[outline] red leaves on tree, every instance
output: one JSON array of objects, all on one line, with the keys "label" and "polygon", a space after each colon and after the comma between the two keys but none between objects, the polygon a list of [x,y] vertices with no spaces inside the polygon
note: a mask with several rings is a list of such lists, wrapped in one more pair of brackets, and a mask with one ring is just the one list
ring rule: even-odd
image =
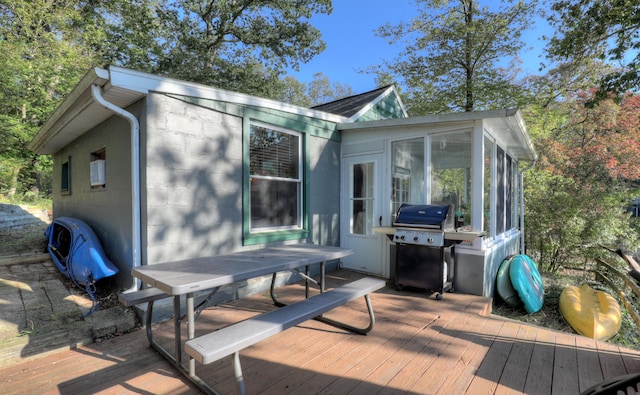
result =
[{"label": "red leaves on tree", "polygon": [[566,122],[551,135],[545,143],[545,150],[550,169],[572,178],[586,188],[601,188],[614,180],[639,181],[640,175],[640,96],[627,95],[619,105],[610,100],[604,101],[590,109],[583,104],[592,97],[592,92],[585,92],[580,95],[570,111]]}]

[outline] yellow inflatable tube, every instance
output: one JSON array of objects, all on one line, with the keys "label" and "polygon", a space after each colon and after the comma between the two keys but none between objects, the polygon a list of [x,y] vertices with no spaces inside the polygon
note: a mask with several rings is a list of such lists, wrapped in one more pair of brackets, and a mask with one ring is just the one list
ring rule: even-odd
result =
[{"label": "yellow inflatable tube", "polygon": [[561,294],[559,300],[559,307],[562,314],[569,325],[578,333],[584,336],[599,340],[607,340],[616,335],[620,328],[621,324],[621,312],[619,304],[612,296],[605,292],[601,291],[595,291],[586,284],[579,287],[574,286],[570,286],[564,289]]}]

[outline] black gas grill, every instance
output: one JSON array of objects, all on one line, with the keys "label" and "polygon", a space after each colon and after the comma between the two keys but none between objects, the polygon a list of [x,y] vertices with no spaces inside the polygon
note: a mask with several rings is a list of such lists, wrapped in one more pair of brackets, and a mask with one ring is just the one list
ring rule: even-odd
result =
[{"label": "black gas grill", "polygon": [[393,226],[395,230],[392,238],[396,245],[396,269],[395,278],[396,288],[410,287],[424,289],[430,292],[436,292],[436,298],[441,299],[444,292],[453,291],[454,263],[454,241],[446,239],[445,232],[455,231],[455,223],[454,210],[452,205],[415,205],[403,204],[398,210]]}]

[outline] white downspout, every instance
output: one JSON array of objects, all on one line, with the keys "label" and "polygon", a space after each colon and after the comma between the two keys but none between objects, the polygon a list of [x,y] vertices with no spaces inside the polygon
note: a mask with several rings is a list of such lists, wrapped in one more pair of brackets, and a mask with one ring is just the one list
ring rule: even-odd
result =
[{"label": "white downspout", "polygon": [[[140,199],[140,171],[139,148],[139,121],[134,115],[115,105],[105,100],[102,96],[102,91],[100,86],[94,84],[91,87],[92,96],[95,101],[102,106],[129,121],[131,128],[131,145],[132,167],[132,195],[133,200],[132,209],[132,243],[133,267],[139,267],[141,263],[141,252],[140,248],[141,240],[141,225],[140,214],[141,210]],[[130,292],[137,291],[140,287],[140,280],[134,279],[133,287],[123,292]]]},{"label": "white downspout", "polygon": [[520,176],[520,220],[521,232],[520,236],[521,238],[521,242],[520,253],[525,255],[525,242],[524,209],[524,173],[535,166],[537,159],[535,159],[531,164],[521,171]]}]

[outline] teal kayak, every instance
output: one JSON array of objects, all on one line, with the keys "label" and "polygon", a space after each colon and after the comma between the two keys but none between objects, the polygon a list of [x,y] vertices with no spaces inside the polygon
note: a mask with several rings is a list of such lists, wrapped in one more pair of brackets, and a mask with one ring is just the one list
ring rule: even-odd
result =
[{"label": "teal kayak", "polygon": [[544,288],[541,276],[534,261],[528,256],[524,254],[520,254],[513,257],[510,264],[509,273],[512,284],[525,308],[528,313],[534,313],[540,310],[544,303]]},{"label": "teal kayak", "polygon": [[510,276],[510,268],[511,262],[514,256],[506,257],[501,264],[497,273],[496,284],[497,292],[501,299],[505,301],[509,305],[515,307],[523,305],[517,292],[513,287]]}]

